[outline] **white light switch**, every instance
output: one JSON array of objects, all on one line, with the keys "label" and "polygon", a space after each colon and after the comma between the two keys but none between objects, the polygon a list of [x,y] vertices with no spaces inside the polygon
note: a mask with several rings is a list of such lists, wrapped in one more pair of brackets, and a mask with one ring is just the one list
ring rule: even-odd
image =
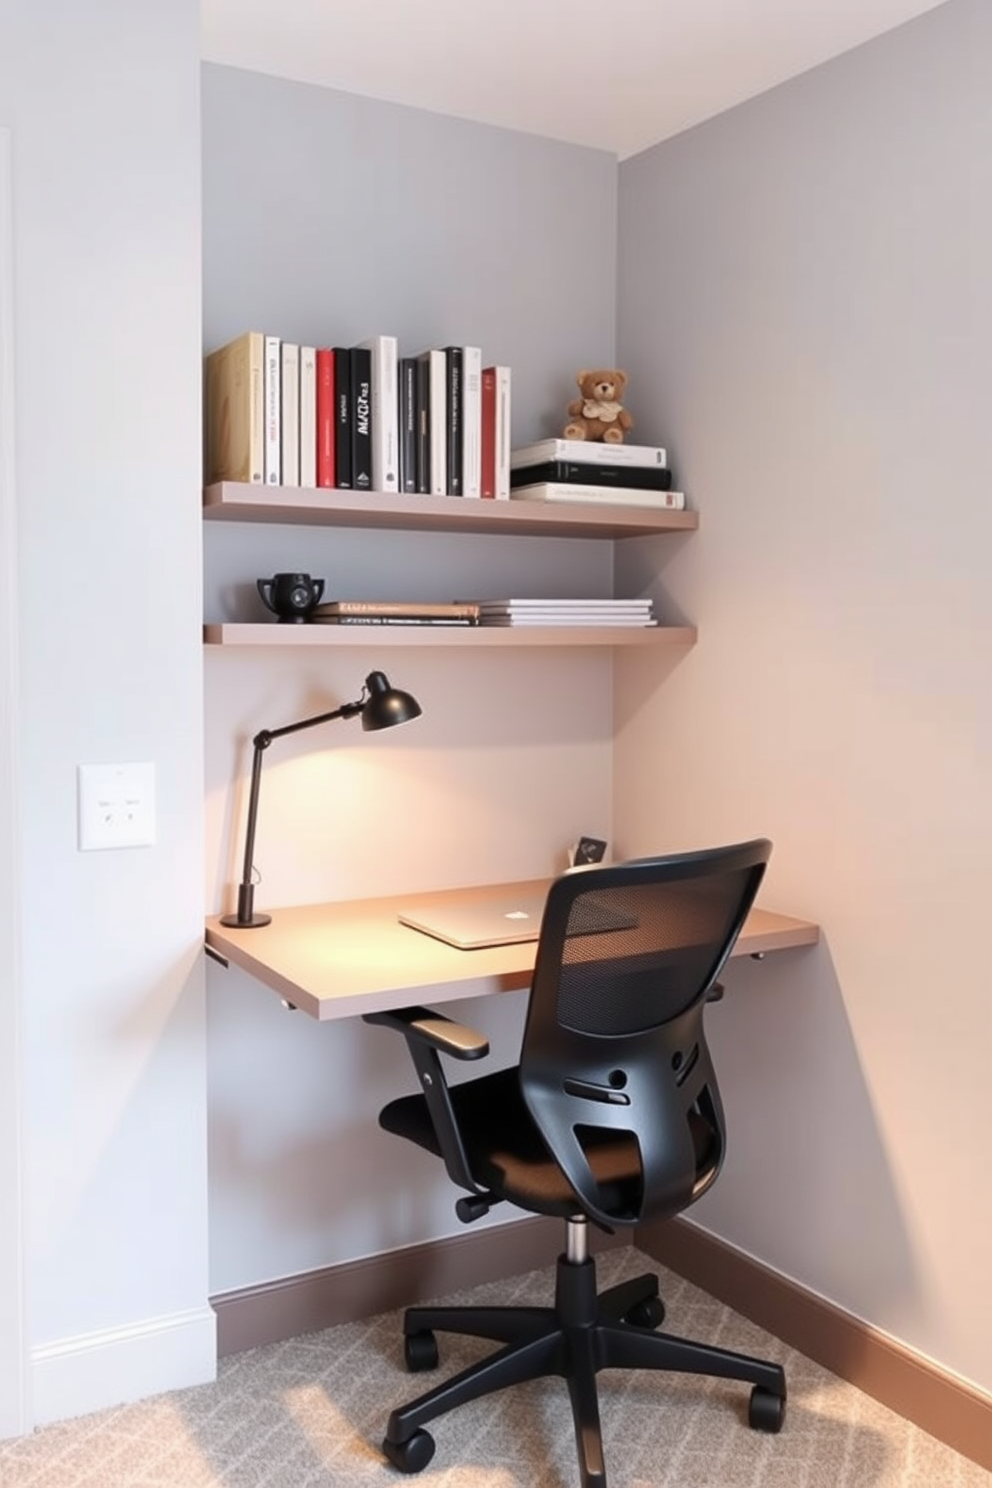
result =
[{"label": "white light switch", "polygon": [[155,770],[152,762],[106,765],[81,765],[77,767],[78,787],[78,847],[83,851],[155,845]]}]

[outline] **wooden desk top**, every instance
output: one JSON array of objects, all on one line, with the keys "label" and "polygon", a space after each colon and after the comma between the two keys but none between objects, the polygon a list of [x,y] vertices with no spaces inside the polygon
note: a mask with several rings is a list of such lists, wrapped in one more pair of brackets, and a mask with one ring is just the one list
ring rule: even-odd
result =
[{"label": "wooden desk top", "polygon": [[[206,944],[217,956],[239,967],[295,1006],[321,1021],[395,1009],[420,1002],[432,1004],[528,987],[535,960],[536,943],[463,951],[398,923],[398,909],[422,909],[438,903],[486,898],[496,889],[545,890],[550,880],[536,880],[514,885],[496,885],[275,909],[269,926],[240,930],[222,926],[218,915],[206,922]],[[817,943],[820,928],[813,922],[754,908],[734,948],[733,956],[754,955]]]}]

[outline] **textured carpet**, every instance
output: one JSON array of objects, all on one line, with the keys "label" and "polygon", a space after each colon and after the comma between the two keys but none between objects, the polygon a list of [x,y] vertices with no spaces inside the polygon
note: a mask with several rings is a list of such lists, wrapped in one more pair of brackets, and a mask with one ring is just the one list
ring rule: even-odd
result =
[{"label": "textured carpet", "polygon": [[[385,1464],[378,1449],[389,1410],[494,1346],[438,1334],[441,1357],[439,1376],[407,1376],[401,1361],[399,1312],[247,1352],[222,1361],[217,1382],[54,1425],[0,1446],[0,1483],[5,1488],[345,1488],[396,1488],[405,1481],[427,1488],[575,1488],[579,1481],[566,1385],[555,1379],[524,1385],[469,1405],[430,1425],[437,1452],[427,1470],[409,1479]],[[776,1437],[746,1427],[747,1385],[644,1373],[604,1372],[598,1376],[609,1488],[992,1488],[992,1476],[671,1274],[659,1269],[667,1309],[666,1330],[779,1360],[786,1367],[789,1395],[785,1426]],[[550,1274],[537,1272],[444,1299],[450,1302],[549,1303]],[[659,1267],[627,1247],[598,1258],[600,1286]]]}]

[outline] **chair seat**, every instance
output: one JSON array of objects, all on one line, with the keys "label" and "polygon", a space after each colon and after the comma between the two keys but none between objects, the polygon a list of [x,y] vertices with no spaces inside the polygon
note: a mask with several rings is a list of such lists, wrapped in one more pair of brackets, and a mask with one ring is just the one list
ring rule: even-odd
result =
[{"label": "chair seat", "polygon": [[[499,1197],[532,1212],[566,1218],[582,1211],[577,1196],[545,1146],[522,1097],[516,1066],[450,1087],[450,1096],[472,1174],[478,1183]],[[641,1196],[641,1168],[638,1144],[633,1133],[595,1132],[583,1143],[591,1170],[600,1186],[605,1207],[619,1224],[636,1222]],[[442,1155],[424,1096],[417,1094],[391,1101],[379,1114],[382,1129],[411,1141],[438,1157]],[[704,1121],[690,1119],[699,1172],[705,1171],[717,1148],[714,1134]]]}]

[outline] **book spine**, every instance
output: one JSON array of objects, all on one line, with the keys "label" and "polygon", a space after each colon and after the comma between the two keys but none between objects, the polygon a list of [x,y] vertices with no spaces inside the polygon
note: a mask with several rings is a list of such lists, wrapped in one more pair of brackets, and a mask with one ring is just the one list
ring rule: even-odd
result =
[{"label": "book spine", "polygon": [[447,411],[446,434],[447,494],[454,496],[462,496],[462,406],[462,348],[451,346],[445,348],[446,368],[446,391]]},{"label": "book spine", "polygon": [[281,481],[281,367],[280,338],[266,335],[265,341],[264,386],[265,410],[264,463],[265,484],[279,485]]},{"label": "book spine", "polygon": [[345,615],[377,615],[445,618],[454,617],[473,617],[479,613],[479,604],[473,601],[433,602],[375,600],[340,600],[320,603],[313,613],[323,618]]},{"label": "book spine", "polygon": [[317,617],[316,623],[327,625],[405,625],[466,627],[479,623],[470,617],[458,616],[349,615]]},{"label": "book spine", "polygon": [[496,367],[483,368],[481,376],[480,481],[480,495],[486,499],[494,499],[496,492]]},{"label": "book spine", "polygon": [[431,490],[431,416],[430,393],[430,365],[424,358],[417,358],[415,362],[415,415],[416,419],[415,454],[415,487],[418,494],[429,494]]},{"label": "book spine", "polygon": [[352,408],[351,419],[352,451],[352,481],[355,490],[369,491],[373,489],[373,439],[374,421],[372,403],[372,355],[368,348],[359,346],[351,349]]},{"label": "book spine", "polygon": [[248,332],[204,359],[204,477],[206,485],[225,480],[261,484],[264,478],[264,396],[263,387],[264,339],[261,333]]},{"label": "book spine", "polygon": [[353,485],[351,425],[352,417],[351,358],[348,348],[334,348],[335,428],[334,435],[335,457],[335,485],[340,488],[351,489]]},{"label": "book spine", "polygon": [[462,350],[462,441],[463,455],[462,488],[463,496],[477,498],[481,495],[481,348],[466,345]]},{"label": "book spine", "polygon": [[319,348],[316,355],[316,486],[325,488],[334,486],[336,481],[335,458],[335,438],[337,415],[335,399],[335,356],[331,348]]},{"label": "book spine", "polygon": [[441,496],[448,494],[447,457],[447,377],[446,356],[443,350],[431,349],[421,354],[421,360],[427,364],[429,389],[429,411],[430,481],[428,489],[430,494]]},{"label": "book spine", "polygon": [[371,483],[374,489],[388,494],[399,491],[399,423],[398,356],[397,337],[390,335],[379,335],[360,343],[358,349],[369,351],[371,358],[372,455]]},{"label": "book spine", "polygon": [[401,491],[415,493],[417,489],[417,418],[416,395],[417,364],[415,359],[403,357],[399,363],[399,486]]},{"label": "book spine", "polygon": [[281,348],[281,484],[290,487],[298,487],[300,483],[300,371],[299,344],[283,341]]},{"label": "book spine", "polygon": [[311,346],[300,346],[300,430],[299,477],[301,487],[316,488],[316,349]]},{"label": "book spine", "polygon": [[511,419],[511,367],[501,365],[495,367],[496,381],[496,434],[495,438],[496,460],[496,499],[509,500],[510,490]]}]

